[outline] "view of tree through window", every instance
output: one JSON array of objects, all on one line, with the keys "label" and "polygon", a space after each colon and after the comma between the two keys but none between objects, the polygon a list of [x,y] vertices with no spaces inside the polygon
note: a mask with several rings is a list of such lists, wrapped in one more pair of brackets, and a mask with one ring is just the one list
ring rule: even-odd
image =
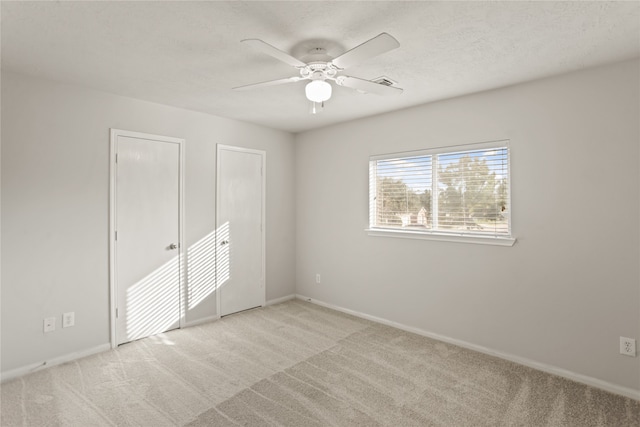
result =
[{"label": "view of tree through window", "polygon": [[414,231],[433,231],[458,234],[510,235],[509,218],[508,148],[504,145],[492,148],[474,149],[450,152],[427,153],[406,157],[387,158],[371,161],[371,227],[402,229]]}]

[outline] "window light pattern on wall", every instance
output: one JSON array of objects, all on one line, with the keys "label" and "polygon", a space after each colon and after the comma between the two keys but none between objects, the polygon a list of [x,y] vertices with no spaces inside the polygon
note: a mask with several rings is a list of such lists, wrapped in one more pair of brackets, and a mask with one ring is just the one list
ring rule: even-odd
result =
[{"label": "window light pattern on wall", "polygon": [[427,233],[507,237],[511,236],[510,217],[509,148],[507,141],[495,142],[430,150],[394,155],[372,156],[370,160],[370,229],[383,229]]}]

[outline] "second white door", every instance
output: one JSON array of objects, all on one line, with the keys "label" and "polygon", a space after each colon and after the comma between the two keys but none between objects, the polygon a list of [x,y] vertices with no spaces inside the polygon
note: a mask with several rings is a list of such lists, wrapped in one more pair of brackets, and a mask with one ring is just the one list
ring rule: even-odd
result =
[{"label": "second white door", "polygon": [[264,217],[265,195],[264,168],[266,153],[263,151],[218,145],[217,154],[217,254],[216,261],[218,300],[218,311],[221,316],[265,305],[265,250]]}]

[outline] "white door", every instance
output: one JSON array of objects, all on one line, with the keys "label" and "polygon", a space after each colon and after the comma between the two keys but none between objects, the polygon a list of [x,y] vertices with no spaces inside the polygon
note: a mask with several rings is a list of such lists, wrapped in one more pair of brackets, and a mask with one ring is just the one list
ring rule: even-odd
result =
[{"label": "white door", "polygon": [[217,156],[217,265],[218,312],[221,316],[260,306],[265,305],[264,230],[264,167],[266,152],[218,145]]},{"label": "white door", "polygon": [[180,327],[181,301],[181,285],[180,234],[181,200],[180,161],[182,140],[121,131],[113,131],[112,142],[115,153],[115,169],[113,202],[114,252],[115,324],[115,341],[117,345]]}]

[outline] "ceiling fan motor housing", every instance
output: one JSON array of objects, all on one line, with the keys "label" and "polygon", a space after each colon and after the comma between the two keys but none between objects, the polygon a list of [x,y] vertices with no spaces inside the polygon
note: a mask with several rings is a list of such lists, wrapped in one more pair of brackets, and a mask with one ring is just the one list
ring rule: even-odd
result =
[{"label": "ceiling fan motor housing", "polygon": [[333,79],[337,73],[338,70],[331,63],[323,62],[318,62],[309,63],[300,69],[300,74],[302,78],[314,80],[320,80]]}]

